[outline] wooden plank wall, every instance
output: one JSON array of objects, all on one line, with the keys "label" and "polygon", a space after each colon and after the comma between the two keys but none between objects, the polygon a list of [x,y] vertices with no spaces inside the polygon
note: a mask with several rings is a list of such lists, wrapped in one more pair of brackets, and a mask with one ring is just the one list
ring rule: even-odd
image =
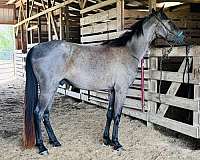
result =
[{"label": "wooden plank wall", "polygon": [[14,5],[11,5],[7,6],[3,6],[5,7],[1,6],[0,7],[0,24],[14,24],[15,20],[14,7]]}]

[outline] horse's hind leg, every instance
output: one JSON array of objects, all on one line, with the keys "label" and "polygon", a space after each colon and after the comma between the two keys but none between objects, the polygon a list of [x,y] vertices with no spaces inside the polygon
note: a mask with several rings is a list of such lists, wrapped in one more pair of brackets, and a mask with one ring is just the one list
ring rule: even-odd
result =
[{"label": "horse's hind leg", "polygon": [[[43,118],[44,119],[43,123],[44,121],[44,125],[46,129],[49,139],[49,143],[53,145],[55,147],[61,146],[61,145],[57,139],[51,126],[49,118],[49,107],[45,110]],[[52,106],[52,103],[51,104]]]},{"label": "horse's hind leg", "polygon": [[38,147],[39,151],[40,154],[44,155],[48,154],[48,151],[46,147],[44,146],[43,141],[42,135],[41,132],[41,121],[44,115],[44,113],[50,103],[52,103],[52,101],[55,91],[57,87],[56,85],[48,85],[50,86],[42,85],[40,83],[40,94],[39,101],[35,109],[34,114],[35,129],[36,137],[36,146]]},{"label": "horse's hind leg", "polygon": [[113,88],[109,94],[109,103],[107,113],[107,118],[106,125],[104,130],[103,139],[103,143],[106,145],[110,145],[111,143],[111,142],[109,134],[110,127],[113,116],[114,110],[114,106],[115,92]]}]

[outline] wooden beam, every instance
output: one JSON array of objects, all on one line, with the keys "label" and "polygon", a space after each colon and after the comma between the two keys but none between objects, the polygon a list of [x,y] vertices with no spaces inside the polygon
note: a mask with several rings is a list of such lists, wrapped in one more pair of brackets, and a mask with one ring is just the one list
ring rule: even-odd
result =
[{"label": "wooden beam", "polygon": [[[170,57],[181,57],[185,56],[185,46],[180,46],[182,47],[173,47],[173,49],[169,56]],[[192,48],[191,48],[188,56],[199,56],[200,54],[200,46],[192,46]],[[152,48],[151,51],[151,57],[161,57],[162,55],[162,48]],[[169,49],[169,47],[166,47],[166,49]]]},{"label": "wooden beam", "polygon": [[60,3],[60,4],[45,10],[39,13],[24,20],[20,22],[13,26],[15,27],[19,26],[29,21],[39,17],[40,16],[41,16],[55,10],[60,8],[75,1],[76,0],[68,0],[62,3]]},{"label": "wooden beam", "polygon": [[63,19],[62,18],[63,8],[60,8],[59,13],[59,20],[60,24],[59,29],[60,30],[59,33],[59,39],[62,40],[63,40]]},{"label": "wooden beam", "polygon": [[156,9],[156,0],[149,0],[149,13],[152,13],[153,8],[155,11]]},{"label": "wooden beam", "polygon": [[52,26],[53,26],[53,30],[55,34],[56,38],[57,41],[58,39],[58,35],[55,22],[53,16],[51,12],[50,11],[51,15],[50,15]]},{"label": "wooden beam", "polygon": [[195,138],[199,138],[198,129],[199,131],[198,127],[194,126],[184,123],[180,122],[167,118],[159,116],[154,114],[150,114],[149,117],[149,121],[151,122],[167,128],[174,130],[187,135],[191,136]]},{"label": "wooden beam", "polygon": [[84,27],[81,28],[81,35],[84,35],[98,33],[112,30],[116,30],[117,28],[117,20],[113,20],[111,21],[110,21],[106,23],[104,23],[96,24]]},{"label": "wooden beam", "polygon": [[81,26],[86,25],[97,22],[100,22],[114,18],[118,17],[117,16],[117,12],[116,8],[111,9],[106,11],[100,12],[102,13],[97,13],[93,15],[90,15],[80,19],[80,22]]},{"label": "wooden beam", "polygon": [[81,14],[91,11],[97,9],[101,8],[105,6],[112,5],[110,4],[116,3],[117,0],[109,0],[102,2],[95,5],[93,5],[84,9],[81,10],[80,13]]},{"label": "wooden beam", "polygon": [[27,27],[27,31],[29,31],[33,30],[38,29],[38,25],[33,25],[35,26],[32,26],[28,28]]},{"label": "wooden beam", "polygon": [[12,4],[16,2],[16,0],[10,0],[5,4]]},{"label": "wooden beam", "polygon": [[51,12],[48,12],[48,18],[47,22],[48,26],[48,40],[51,41],[52,39],[52,35],[51,30],[52,32],[51,25]]},{"label": "wooden beam", "polygon": [[117,8],[116,6],[117,10],[117,31],[122,31],[124,28],[124,0],[117,0]]}]

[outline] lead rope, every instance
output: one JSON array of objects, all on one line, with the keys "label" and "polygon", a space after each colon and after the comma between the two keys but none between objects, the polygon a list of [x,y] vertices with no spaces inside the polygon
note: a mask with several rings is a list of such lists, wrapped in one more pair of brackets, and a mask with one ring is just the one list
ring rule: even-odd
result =
[{"label": "lead rope", "polygon": [[163,63],[163,60],[167,59],[169,54],[171,53],[173,49],[173,45],[169,44],[170,46],[170,47],[167,51],[166,48],[163,48],[162,50],[162,54],[160,62],[160,79],[159,83],[160,81],[159,86],[159,100],[161,104],[161,92],[162,78]]},{"label": "lead rope", "polygon": [[144,112],[144,57],[141,61],[141,102],[142,108],[142,112]]},{"label": "lead rope", "polygon": [[183,83],[185,83],[184,80],[185,82],[185,77],[186,71],[187,69],[187,77],[188,75],[187,79],[188,93],[188,99],[190,97],[191,89],[190,85],[189,87],[190,80],[189,71],[190,69],[189,56],[188,57],[190,50],[191,46],[190,45],[186,45],[186,62],[183,74]]}]

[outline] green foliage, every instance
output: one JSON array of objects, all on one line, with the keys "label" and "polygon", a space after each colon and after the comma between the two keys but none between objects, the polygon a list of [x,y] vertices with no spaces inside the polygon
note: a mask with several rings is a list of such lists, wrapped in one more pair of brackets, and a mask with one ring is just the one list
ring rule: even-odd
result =
[{"label": "green foliage", "polygon": [[0,59],[9,59],[11,58],[14,51],[14,39],[13,26],[9,25],[0,25]]}]

